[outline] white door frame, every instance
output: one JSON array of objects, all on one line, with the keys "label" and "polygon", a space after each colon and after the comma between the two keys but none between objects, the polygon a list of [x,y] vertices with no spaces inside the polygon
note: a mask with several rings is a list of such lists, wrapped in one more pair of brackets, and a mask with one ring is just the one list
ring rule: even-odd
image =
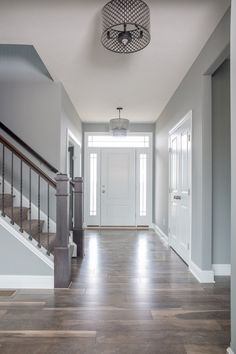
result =
[{"label": "white door frame", "polygon": [[[192,124],[192,116],[193,114],[191,109],[170,131],[169,130],[168,137],[168,152],[170,149],[170,138],[173,133],[185,123],[189,120],[190,130],[190,141],[191,145],[190,164],[190,187],[189,185],[190,193],[190,204],[189,202],[190,208],[190,229],[189,250],[189,254],[188,265],[190,265],[192,260],[192,153],[193,155],[192,142],[193,131]],[[168,188],[168,241],[170,244],[170,237],[169,233],[170,229],[170,206],[171,202],[170,195],[170,188]],[[171,161],[170,160],[170,152],[168,157],[169,163],[169,187],[170,185],[170,180],[171,176],[170,171],[170,165]]]},{"label": "white door frame", "polygon": [[71,129],[67,128],[66,147],[66,168],[68,177],[70,175],[69,166],[69,155],[68,151],[70,144],[71,143],[74,147],[74,161],[75,159],[74,168],[74,176],[76,177],[80,177],[82,176],[81,167],[81,144],[79,141],[70,130]]},{"label": "white door frame", "polygon": [[[100,180],[101,149],[106,149],[104,148],[94,148],[88,147],[88,136],[108,136],[111,134],[107,132],[84,132],[84,175],[85,179],[84,188],[84,227],[91,225],[96,226],[101,226],[101,215]],[[152,215],[153,205],[152,201],[153,179],[153,133],[145,132],[131,132],[127,134],[130,136],[148,136],[150,143],[149,148],[135,148],[136,152],[136,173],[138,172],[137,165],[137,159],[140,153],[146,153],[148,158],[147,165],[147,211],[148,213],[146,217],[138,216],[139,207],[138,202],[139,198],[136,198],[136,225],[146,225],[151,227],[152,223]],[[96,153],[97,155],[97,213],[96,217],[89,215],[89,153]],[[136,197],[138,194],[138,183],[136,183]]]}]

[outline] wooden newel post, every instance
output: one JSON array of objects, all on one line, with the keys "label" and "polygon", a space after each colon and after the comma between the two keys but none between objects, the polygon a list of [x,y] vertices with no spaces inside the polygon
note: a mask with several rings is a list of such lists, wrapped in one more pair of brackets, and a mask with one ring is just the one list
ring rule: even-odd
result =
[{"label": "wooden newel post", "polygon": [[56,189],[56,237],[54,255],[54,284],[55,288],[67,288],[71,281],[71,258],[69,242],[69,177],[65,174],[58,174],[55,179],[57,184]]},{"label": "wooden newel post", "polygon": [[74,187],[74,221],[73,236],[73,240],[77,246],[77,256],[79,257],[83,257],[84,255],[84,241],[83,220],[83,178],[81,177],[77,177],[73,179]]}]

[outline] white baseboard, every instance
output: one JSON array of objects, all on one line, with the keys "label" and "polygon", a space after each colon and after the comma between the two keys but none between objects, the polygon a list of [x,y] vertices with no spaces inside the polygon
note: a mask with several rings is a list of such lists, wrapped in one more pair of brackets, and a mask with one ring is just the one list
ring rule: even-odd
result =
[{"label": "white baseboard", "polygon": [[214,283],[214,272],[211,270],[203,270],[196,265],[193,261],[190,261],[189,265],[189,269],[191,272],[200,283]]},{"label": "white baseboard", "polygon": [[159,235],[157,236],[160,236],[166,244],[169,244],[169,240],[167,235],[155,224],[153,222],[152,226],[153,230]]},{"label": "white baseboard", "polygon": [[0,288],[3,289],[53,289],[54,287],[54,276],[48,276],[26,275],[0,275]]},{"label": "white baseboard", "polygon": [[227,354],[234,354],[233,350],[230,348],[227,349]]},{"label": "white baseboard", "polygon": [[212,266],[214,273],[215,276],[230,276],[231,274],[231,265],[229,264],[213,264]]}]

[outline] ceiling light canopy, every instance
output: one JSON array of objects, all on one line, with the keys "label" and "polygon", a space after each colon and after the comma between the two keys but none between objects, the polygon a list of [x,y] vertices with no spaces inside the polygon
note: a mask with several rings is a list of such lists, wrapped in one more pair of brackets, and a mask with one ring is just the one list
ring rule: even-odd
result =
[{"label": "ceiling light canopy", "polygon": [[121,118],[121,112],[123,109],[122,107],[118,107],[117,109],[119,113],[119,118],[114,118],[110,120],[110,130],[114,137],[115,136],[126,136],[129,129],[129,120],[124,118]]},{"label": "ceiling light canopy", "polygon": [[111,51],[119,53],[131,53],[139,51],[146,47],[150,41],[150,13],[149,8],[145,2],[141,0],[112,0],[106,4],[103,9],[103,31],[101,40],[104,47]]}]

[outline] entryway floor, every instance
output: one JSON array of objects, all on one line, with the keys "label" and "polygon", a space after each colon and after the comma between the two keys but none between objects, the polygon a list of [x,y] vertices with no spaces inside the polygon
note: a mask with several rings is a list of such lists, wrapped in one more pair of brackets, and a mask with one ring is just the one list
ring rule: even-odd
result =
[{"label": "entryway floor", "polygon": [[118,230],[114,231],[108,230],[99,231],[89,230],[86,234],[86,255],[83,261],[73,260],[73,282],[70,289],[62,290],[18,290],[13,294],[7,293],[0,300],[0,354],[9,354],[132,354],[225,354],[230,340],[229,303],[229,278],[218,278],[215,285],[200,285],[177,255],[152,231]]}]

